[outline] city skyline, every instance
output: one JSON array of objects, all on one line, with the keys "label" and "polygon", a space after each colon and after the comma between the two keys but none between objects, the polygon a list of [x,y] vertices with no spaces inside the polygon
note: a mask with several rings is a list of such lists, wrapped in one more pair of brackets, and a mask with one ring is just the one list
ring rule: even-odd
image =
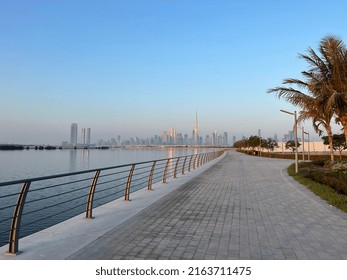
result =
[{"label": "city skyline", "polygon": [[[148,137],[135,136],[129,137],[122,137],[122,135],[118,135],[107,139],[95,139],[92,143],[91,138],[91,128],[81,128],[81,142],[77,141],[79,135],[78,132],[78,124],[74,123],[71,124],[70,135],[70,141],[62,141],[62,146],[66,148],[76,147],[105,146],[141,145],[189,145],[212,146],[232,146],[236,141],[248,138],[244,135],[238,138],[234,134],[232,137],[232,141],[229,143],[229,135],[227,131],[219,132],[216,130],[204,136],[199,135],[198,128],[198,115],[196,110],[194,126],[191,137],[186,133],[179,132],[172,128]],[[262,138],[275,140],[277,142],[286,142],[294,139],[294,131],[290,130],[282,136],[278,137],[277,132],[272,136],[263,136],[261,133],[261,129],[258,129],[258,135],[248,135],[251,136],[258,136]],[[299,142],[302,141],[300,136],[298,138]]]},{"label": "city skyline", "polygon": [[[178,135],[186,140],[182,143],[166,143],[164,140],[164,145],[174,144],[181,145],[196,145],[196,135],[199,139],[199,143],[197,145],[203,145],[232,146],[236,141],[247,138],[251,136],[260,136],[264,138],[270,138],[275,140],[278,142],[285,142],[293,138],[294,133],[292,128],[287,128],[283,134],[275,132],[271,134],[263,134],[261,129],[249,134],[238,134],[226,130],[228,129],[214,129],[208,132],[205,128],[199,135],[197,110],[195,114],[194,127],[190,128],[191,134],[187,131],[182,132],[172,127],[168,129],[164,128],[151,134],[152,133],[146,133],[143,135],[135,131],[128,134],[122,134],[118,129],[111,129],[103,135],[91,136],[91,128],[79,128],[78,123],[71,123],[69,131],[65,126],[63,137],[59,136],[51,142],[0,142],[0,144],[13,144],[36,145],[56,145],[71,146],[83,145],[87,146],[92,145],[141,145],[152,145],[162,145],[161,142],[150,143],[149,141],[158,137],[165,138],[165,135],[174,137],[173,134]],[[321,137],[310,133],[310,137],[311,141],[322,141]],[[221,137],[220,140],[211,140],[215,138]],[[224,142],[223,138],[228,138],[227,142]],[[298,127],[298,134],[301,130],[301,127]],[[93,128],[93,131],[98,130],[97,128]],[[337,134],[340,131],[335,130]],[[308,131],[306,127],[304,131]]]},{"label": "city skyline", "polygon": [[[3,1],[0,13],[1,36],[0,41],[0,143],[40,143],[60,144],[62,138],[69,142],[70,132],[65,128],[74,122],[93,129],[92,139],[108,139],[116,135],[148,137],[160,133],[170,127],[191,135],[194,115],[197,108],[199,115],[199,132],[204,137],[215,130],[237,137],[256,135],[259,128],[263,135],[283,135],[293,127],[293,119],[281,113],[280,108],[291,112],[299,109],[266,93],[268,89],[280,85],[284,77],[300,78],[307,65],[298,58],[298,53],[305,53],[308,47],[316,49],[321,38],[328,34],[334,34],[346,40],[347,36],[344,19],[347,1],[334,0],[327,11],[325,2],[293,0],[290,4],[279,1],[199,1],[195,0],[159,1],[135,1],[106,0],[101,2],[76,0],[47,1],[27,0]],[[311,121],[303,124],[314,140],[321,138],[313,132]],[[334,125],[334,133],[339,133],[340,126]],[[323,21],[316,15],[324,15]]]},{"label": "city skyline", "polygon": [[93,145],[101,146],[106,145],[156,145],[191,145],[224,146],[229,146],[228,137],[228,133],[224,131],[220,133],[216,130],[204,136],[199,135],[198,116],[197,110],[195,116],[194,127],[191,136],[186,133],[184,133],[177,131],[172,127],[168,130],[163,131],[162,134],[158,133],[149,137],[142,138],[142,137],[136,136],[128,138],[124,138],[120,135],[112,137],[109,139],[99,139],[93,143],[91,140],[91,128],[81,128],[81,141],[78,141],[79,136],[77,123],[72,123],[70,129],[70,141],[62,140],[62,146],[67,148],[80,147],[89,147]]}]

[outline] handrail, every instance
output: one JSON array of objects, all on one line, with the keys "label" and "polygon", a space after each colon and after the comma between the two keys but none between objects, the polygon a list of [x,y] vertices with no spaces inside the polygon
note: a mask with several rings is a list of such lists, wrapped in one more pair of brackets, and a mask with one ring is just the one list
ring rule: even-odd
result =
[{"label": "handrail", "polygon": [[[225,150],[216,151],[203,153],[135,163],[60,174],[5,182],[0,182],[0,190],[8,187],[0,197],[1,210],[0,231],[0,237],[9,232],[9,249],[8,254],[15,255],[19,253],[18,242],[20,238],[58,223],[64,220],[85,212],[86,218],[93,218],[92,212],[93,208],[111,201],[124,195],[124,200],[130,200],[130,193],[143,188],[151,190],[154,183],[161,182],[166,183],[169,177],[177,178],[178,173],[184,174],[216,158],[223,154]],[[22,185],[21,190],[14,193],[15,185]],[[20,237],[20,230],[24,227],[27,232]],[[17,201],[15,204],[10,200],[17,196]],[[0,246],[6,244],[4,240],[0,240]],[[2,225],[6,222],[8,223],[12,221],[10,226]],[[79,178],[86,175],[88,178]],[[58,180],[67,180],[62,183]],[[3,231],[6,227],[11,229]],[[35,223],[35,229],[31,228]],[[13,214],[10,212],[14,207]],[[21,225],[22,222],[28,223]],[[26,227],[30,225],[30,229]]]}]

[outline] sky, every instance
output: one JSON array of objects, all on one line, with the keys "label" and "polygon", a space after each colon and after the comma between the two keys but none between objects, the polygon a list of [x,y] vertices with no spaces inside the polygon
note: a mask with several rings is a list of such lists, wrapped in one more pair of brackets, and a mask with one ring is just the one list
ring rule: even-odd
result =
[{"label": "sky", "polygon": [[[302,78],[301,71],[307,70],[307,65],[297,57],[299,53],[305,53],[308,47],[317,48],[320,41],[325,35],[336,35],[347,41],[346,17],[347,1],[341,0],[322,1],[300,0],[285,1],[275,0],[251,1],[213,0],[0,0],[0,143],[43,144],[57,144],[69,140],[71,123],[77,123],[80,128],[91,127],[92,142],[113,137],[149,137],[173,127],[177,132],[192,134],[196,110],[199,118],[199,134],[204,137],[216,130],[236,137],[257,135],[260,128],[263,137],[271,137],[276,133],[280,138],[293,127],[293,117],[280,112],[280,108],[289,111],[300,110],[266,92],[270,88],[280,86],[284,78]],[[309,133],[312,126],[310,122],[303,124]],[[336,133],[340,133],[340,128],[336,126]]]}]

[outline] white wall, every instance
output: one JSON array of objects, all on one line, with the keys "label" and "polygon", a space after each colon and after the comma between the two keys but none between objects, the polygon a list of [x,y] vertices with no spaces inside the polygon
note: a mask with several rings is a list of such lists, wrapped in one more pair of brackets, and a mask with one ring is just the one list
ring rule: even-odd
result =
[{"label": "white wall", "polygon": [[[322,141],[318,142],[305,142],[304,145],[304,149],[306,153],[308,150],[313,153],[316,152],[329,152],[329,147],[328,145],[324,145]],[[279,148],[277,148],[273,151],[276,152],[291,152],[291,150],[285,149],[285,143],[287,142],[278,142],[278,144]],[[300,152],[302,152],[303,148],[302,142],[300,142],[301,145],[298,150]]]}]

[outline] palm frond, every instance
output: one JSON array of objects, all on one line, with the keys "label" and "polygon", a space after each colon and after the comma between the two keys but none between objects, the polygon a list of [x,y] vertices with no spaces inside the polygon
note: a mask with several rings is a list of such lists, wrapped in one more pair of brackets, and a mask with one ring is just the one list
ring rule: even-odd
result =
[{"label": "palm frond", "polygon": [[289,79],[285,79],[283,82],[283,84],[287,84],[299,86],[297,87],[305,89],[309,88],[309,84],[308,83],[298,79],[294,79],[290,78]]},{"label": "palm frond", "polygon": [[[335,115],[336,121],[342,123],[342,119],[347,119],[347,48],[343,41],[338,37],[329,35],[324,37],[321,41],[317,52],[310,47],[307,49],[305,54],[299,54],[299,58],[304,60],[308,65],[308,69],[301,72],[303,79],[291,78],[283,80],[282,85],[268,90],[267,93],[275,93],[276,96],[285,100],[296,106],[301,108],[300,114],[298,120],[302,121],[311,119],[314,128],[317,133],[321,134],[324,129],[331,132],[330,122]],[[347,125],[343,128],[347,131]]]},{"label": "palm frond", "polygon": [[312,99],[310,96],[298,90],[291,87],[278,87],[270,89],[266,92],[271,93],[275,93],[278,98],[282,98],[294,105],[302,107],[309,103]]}]

